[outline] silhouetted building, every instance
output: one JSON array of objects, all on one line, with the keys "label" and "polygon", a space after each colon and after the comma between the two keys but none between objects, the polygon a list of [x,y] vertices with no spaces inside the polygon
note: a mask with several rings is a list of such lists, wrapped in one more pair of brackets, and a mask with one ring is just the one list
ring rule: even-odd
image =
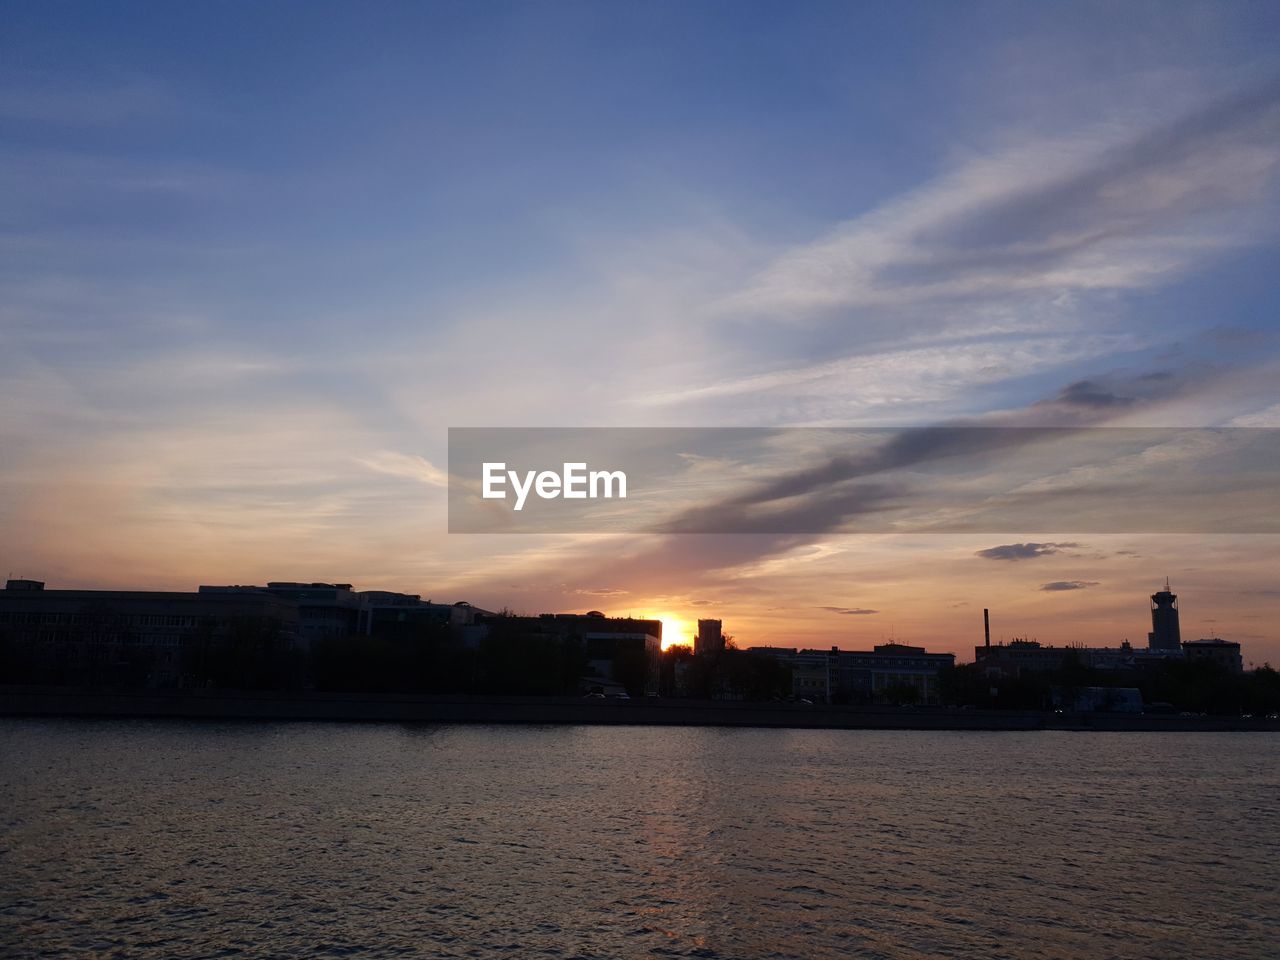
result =
[{"label": "silhouetted building", "polygon": [[1177,595],[1172,593],[1166,580],[1166,588],[1151,595],[1151,608],[1152,630],[1148,635],[1148,646],[1150,650],[1181,652],[1181,644]]},{"label": "silhouetted building", "polygon": [[790,660],[793,696],[817,703],[827,703],[832,700],[839,674],[837,654],[836,647],[829,650],[798,650]]},{"label": "silhouetted building", "polygon": [[717,619],[699,619],[697,623],[697,632],[694,645],[695,656],[720,654],[724,648],[724,642],[722,630],[722,621]]},{"label": "silhouetted building", "polygon": [[1211,638],[1185,642],[1181,645],[1183,653],[1189,661],[1210,661],[1219,664],[1231,672],[1236,673],[1243,673],[1243,663],[1240,644],[1218,638]]},{"label": "silhouetted building", "polygon": [[[1023,673],[1050,672],[1072,665],[1102,670],[1130,670],[1157,665],[1170,658],[1183,658],[1189,645],[1181,643],[1177,597],[1169,588],[1167,580],[1165,589],[1151,595],[1152,631],[1148,633],[1147,648],[1135,648],[1126,640],[1116,647],[1090,647],[1081,645],[1047,646],[1033,640],[1016,638],[1008,643],[990,644],[989,620],[984,609],[984,643],[975,647],[975,661],[989,677],[1016,677]],[[1219,652],[1217,648],[1206,648],[1205,658],[1216,654],[1229,660],[1229,652]]]},{"label": "silhouetted building", "polygon": [[312,644],[321,639],[353,635],[358,632],[361,599],[348,583],[306,583],[277,581],[268,583],[265,587],[246,585],[200,585],[199,592],[203,594],[247,594],[262,593],[293,601],[298,609],[298,639],[304,648],[310,648]]},{"label": "silhouetted building", "polygon": [[[828,650],[798,650],[794,648],[751,647],[747,653],[772,657],[792,670],[793,695],[818,702],[886,702],[897,699],[913,699],[921,703],[938,703],[938,675],[944,669],[954,666],[954,653],[929,653],[925,648],[896,643],[876,645],[871,651],[846,651],[833,646]],[[906,694],[906,688],[911,688],[913,695]]]},{"label": "silhouetted building", "polygon": [[297,604],[299,617],[298,638],[303,648],[309,648],[319,640],[357,635],[372,635],[395,639],[410,640],[428,630],[446,628],[453,638],[474,648],[484,632],[482,617],[494,615],[465,603],[446,604],[423,601],[420,596],[390,591],[355,591],[349,583],[311,583],[271,581],[265,587],[245,585],[216,586],[201,585],[200,593],[215,594],[264,593],[293,601]]},{"label": "silhouetted building", "polygon": [[359,612],[358,633],[392,639],[412,640],[428,633],[447,633],[450,638],[474,650],[488,632],[487,620],[498,615],[463,601],[447,604],[421,600],[420,596],[383,591],[363,591],[358,594],[361,604]]},{"label": "silhouetted building", "polygon": [[938,703],[938,675],[943,669],[953,667],[955,658],[952,653],[928,653],[925,648],[892,642],[875,646],[871,652],[840,651],[838,659],[840,673],[838,687],[842,695],[854,700],[869,700],[879,702],[901,696],[903,688],[914,688],[917,702],[928,704]]},{"label": "silhouetted building", "polygon": [[103,684],[124,683],[157,687],[184,686],[184,652],[199,644],[223,644],[237,635],[253,630],[255,641],[274,640],[287,649],[297,640],[299,619],[297,603],[259,590],[222,593],[88,590],[46,590],[41,581],[10,581],[0,593],[0,633],[10,646],[11,655],[25,673],[24,682]]},{"label": "silhouetted building", "polygon": [[586,614],[543,614],[537,617],[496,617],[491,623],[501,623],[504,628],[570,639],[580,644],[587,660],[588,676],[610,681],[631,682],[630,673],[639,675],[639,685],[644,693],[657,693],[660,678],[662,622],[658,620],[630,618],[611,618],[598,611],[591,611]]},{"label": "silhouetted building", "polygon": [[975,647],[975,661],[989,677],[1017,677],[1024,673],[1049,672],[1076,665],[1092,669],[1111,670],[1133,669],[1143,661],[1164,659],[1168,654],[1161,653],[1153,658],[1149,651],[1134,649],[1127,641],[1116,647],[1091,647],[1080,645],[1053,646],[1026,639],[1016,639],[1006,644],[984,645]]}]

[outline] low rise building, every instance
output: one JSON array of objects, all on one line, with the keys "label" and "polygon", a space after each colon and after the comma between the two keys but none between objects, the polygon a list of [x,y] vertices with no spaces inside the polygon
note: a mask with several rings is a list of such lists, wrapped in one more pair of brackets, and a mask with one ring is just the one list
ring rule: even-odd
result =
[{"label": "low rise building", "polygon": [[391,639],[409,639],[427,632],[439,631],[447,633],[452,640],[470,649],[477,648],[488,630],[488,620],[498,615],[464,601],[448,604],[422,600],[419,596],[380,591],[364,591],[359,594],[361,601],[357,632],[365,635],[385,637]]},{"label": "low rise building", "polygon": [[201,585],[198,589],[201,594],[214,595],[238,594],[242,595],[265,594],[294,602],[298,612],[297,638],[303,649],[309,649],[315,642],[327,638],[348,636],[358,632],[361,603],[360,597],[348,583],[307,583],[283,581],[267,582],[265,587],[249,585]]},{"label": "low rise building", "polygon": [[987,676],[993,678],[1015,678],[1028,673],[1052,672],[1075,666],[1099,670],[1133,670],[1156,665],[1172,658],[1177,659],[1183,656],[1182,651],[1163,648],[1135,648],[1127,640],[1115,647],[1092,647],[1081,645],[1052,646],[1025,639],[1016,639],[1008,643],[975,646],[975,662]]},{"label": "low rise building", "polygon": [[154,687],[184,686],[184,654],[199,644],[222,644],[252,631],[256,640],[271,640],[288,649],[298,642],[300,620],[297,602],[262,591],[206,592],[83,590],[48,590],[42,581],[10,580],[0,595],[0,636],[7,648],[5,663],[25,682],[97,685],[121,683]]},{"label": "low rise building", "polygon": [[1185,657],[1190,661],[1207,661],[1216,663],[1233,673],[1243,673],[1243,661],[1241,653],[1241,645],[1237,642],[1227,641],[1220,638],[1209,638],[1183,642],[1182,649]]},{"label": "low rise building", "polygon": [[940,672],[954,666],[954,654],[929,652],[924,648],[894,642],[875,646],[871,652],[842,651],[838,658],[840,674],[839,689],[852,699],[880,702],[900,696],[905,688],[914,689],[917,702],[928,704],[940,703],[938,680]]},{"label": "low rise building", "polygon": [[[751,647],[748,653],[771,657],[792,669],[793,695],[818,702],[880,703],[913,697],[917,702],[931,704],[939,702],[938,678],[941,671],[954,666],[954,653],[929,653],[925,648],[896,643],[876,645],[871,651],[849,651],[834,647],[824,650],[771,647]],[[906,688],[911,688],[912,694],[906,694]]]},{"label": "low rise building", "polygon": [[492,627],[544,635],[552,635],[577,642],[585,655],[589,677],[625,683],[634,682],[639,692],[657,694],[660,681],[662,621],[627,617],[613,618],[595,610],[585,614],[543,614],[536,617],[494,617],[486,622]]}]

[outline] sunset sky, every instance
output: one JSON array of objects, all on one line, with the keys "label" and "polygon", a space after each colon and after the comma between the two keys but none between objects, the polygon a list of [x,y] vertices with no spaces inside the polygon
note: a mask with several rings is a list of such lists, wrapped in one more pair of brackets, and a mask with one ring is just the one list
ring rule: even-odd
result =
[{"label": "sunset sky", "polygon": [[1146,643],[1148,596],[1168,578],[1181,599],[1183,636],[1240,640],[1246,664],[1280,660],[1280,536],[1078,533],[1047,516],[1037,529],[1002,534],[501,535],[446,532],[447,428],[463,426],[736,426],[989,424],[1280,427],[1280,5],[1272,3],[303,3],[133,4],[6,2],[0,45],[0,567],[60,587],[192,589],[198,584],[321,579],[523,612],[598,610],[664,617],[669,635],[687,638],[697,617],[719,617],[740,645],[866,647],[890,637],[971,658],[989,606],[994,639],[1029,636],[1051,643]]}]

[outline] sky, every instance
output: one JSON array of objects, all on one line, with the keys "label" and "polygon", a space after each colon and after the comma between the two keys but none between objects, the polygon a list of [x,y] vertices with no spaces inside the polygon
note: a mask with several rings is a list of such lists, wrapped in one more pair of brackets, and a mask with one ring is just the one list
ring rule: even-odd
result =
[{"label": "sky", "polygon": [[321,579],[523,612],[598,610],[663,617],[669,639],[689,639],[697,617],[720,617],[739,644],[860,648],[892,638],[970,657],[989,606],[994,639],[1030,636],[1049,643],[1145,643],[1149,595],[1168,578],[1181,599],[1184,636],[1239,639],[1247,663],[1280,662],[1280,541],[1274,534],[1083,534],[1044,520],[1019,534],[449,534],[446,519],[448,427],[923,426],[944,423],[1173,427],[1280,426],[1280,7],[1267,3],[448,3],[99,4],[5,1],[0,56],[0,567],[60,587],[191,589],[197,584]]}]

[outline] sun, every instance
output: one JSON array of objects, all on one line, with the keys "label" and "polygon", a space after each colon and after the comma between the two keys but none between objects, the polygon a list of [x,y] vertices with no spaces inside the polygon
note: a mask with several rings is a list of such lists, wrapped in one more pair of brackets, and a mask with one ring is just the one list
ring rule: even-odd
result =
[{"label": "sun", "polygon": [[681,616],[667,612],[661,612],[654,616],[663,623],[662,636],[662,646],[664,650],[673,646],[682,645],[692,646],[696,632],[696,628],[693,623]]},{"label": "sun", "polygon": [[696,633],[696,622],[686,617],[663,608],[641,608],[639,612],[634,609],[627,612],[626,616],[642,619],[662,621],[662,649],[666,650],[676,645],[693,646]]}]

